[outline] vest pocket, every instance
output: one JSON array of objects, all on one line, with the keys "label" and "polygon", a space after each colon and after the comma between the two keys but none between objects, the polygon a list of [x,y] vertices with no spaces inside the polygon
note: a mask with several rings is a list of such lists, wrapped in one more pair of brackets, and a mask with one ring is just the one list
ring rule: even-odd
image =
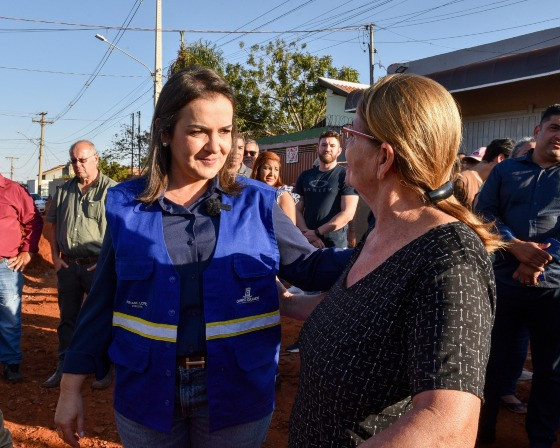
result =
[{"label": "vest pocket", "polygon": [[117,278],[120,280],[143,280],[149,278],[154,269],[154,260],[151,258],[143,258],[141,259],[129,257],[116,257],[116,266]]},{"label": "vest pocket", "polygon": [[150,357],[149,348],[150,347],[133,344],[119,338],[115,338],[109,348],[108,353],[112,361],[119,366],[123,366],[132,371],[138,373],[145,372],[148,366]]},{"label": "vest pocket", "polygon": [[235,253],[237,254],[233,254],[233,267],[235,272],[239,278],[248,278],[261,277],[269,275],[275,271],[276,264],[274,259],[262,254],[260,259],[254,257],[246,254]]},{"label": "vest pocket", "polygon": [[259,340],[252,343],[245,343],[241,346],[236,347],[235,352],[237,363],[241,371],[250,372],[265,366],[276,365],[276,358],[278,351],[279,341],[269,335],[262,335],[262,332],[255,332],[259,334]]}]

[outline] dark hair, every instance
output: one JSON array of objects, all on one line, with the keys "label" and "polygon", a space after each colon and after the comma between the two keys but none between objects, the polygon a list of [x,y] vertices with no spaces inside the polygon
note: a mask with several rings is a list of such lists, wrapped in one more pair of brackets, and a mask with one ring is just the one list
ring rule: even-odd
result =
[{"label": "dark hair", "polygon": [[[270,160],[278,162],[280,168],[281,164],[281,160],[279,156],[275,153],[271,151],[265,151],[260,153],[254,163],[252,171],[251,178],[264,182],[264,180],[259,177],[259,173],[260,169],[266,162]],[[278,188],[284,185],[281,179],[280,172],[277,181],[273,187]]]},{"label": "dark hair", "polygon": [[556,115],[560,115],[560,104],[556,103],[547,107],[547,109],[543,112],[541,117],[540,124],[542,124],[550,118],[551,116]]},{"label": "dark hair", "polygon": [[517,141],[510,155],[510,158],[516,158],[520,152],[523,147],[529,143],[532,143],[536,141],[534,137],[530,136],[529,136],[521,138]]},{"label": "dark hair", "polygon": [[512,152],[515,145],[515,141],[506,137],[505,139],[496,139],[491,142],[486,148],[482,161],[488,162],[492,162],[495,158],[501,154],[508,158],[509,158]]},{"label": "dark hair", "polygon": [[336,138],[338,141],[340,145],[341,143],[340,134],[337,132],[333,130],[329,130],[322,133],[319,138],[319,143],[322,139],[326,138],[330,138],[328,137]]},{"label": "dark hair", "polygon": [[[137,199],[146,203],[153,203],[167,187],[171,160],[169,148],[162,145],[162,134],[166,134],[172,137],[181,111],[188,103],[200,98],[207,98],[217,95],[222,95],[230,101],[235,112],[236,101],[232,90],[225,80],[212,70],[193,66],[175,73],[171,76],[163,87],[155,108],[151,126],[151,139],[145,175],[146,185],[144,190]],[[231,164],[230,159],[234,156],[231,150],[224,164],[218,175],[221,187],[226,193],[234,194],[240,191],[241,185],[226,171]],[[234,112],[232,139],[232,146],[237,137]]]}]

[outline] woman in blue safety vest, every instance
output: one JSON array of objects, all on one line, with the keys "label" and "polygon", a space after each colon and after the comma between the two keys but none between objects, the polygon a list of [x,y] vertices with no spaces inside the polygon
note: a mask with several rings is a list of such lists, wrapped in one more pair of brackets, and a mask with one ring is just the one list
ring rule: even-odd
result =
[{"label": "woman in blue safety vest", "polygon": [[279,300],[275,283],[276,274],[305,290],[328,289],[349,260],[349,252],[331,250],[316,251],[276,205],[274,188],[246,178],[232,179],[227,170],[235,133],[235,98],[228,84],[210,69],[192,68],[174,74],[164,86],[154,112],[146,174],[109,190],[106,208],[108,226],[92,290],[85,301],[65,363],[55,422],[65,442],[77,448],[84,433],[82,398],[79,390],[87,373],[102,379],[114,362],[115,368],[114,410],[117,427],[124,447],[261,447],[273,412],[274,385],[280,342]]}]

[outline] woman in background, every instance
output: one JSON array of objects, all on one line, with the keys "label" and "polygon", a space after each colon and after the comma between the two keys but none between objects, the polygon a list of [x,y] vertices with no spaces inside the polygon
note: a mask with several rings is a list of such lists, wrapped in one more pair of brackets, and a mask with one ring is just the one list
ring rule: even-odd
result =
[{"label": "woman in background", "polygon": [[266,151],[259,154],[254,164],[251,177],[277,189],[277,202],[286,215],[291,219],[294,224],[296,220],[296,210],[295,206],[299,200],[299,195],[292,192],[292,187],[283,184],[280,174],[280,167],[281,160],[279,156],[273,152]]}]

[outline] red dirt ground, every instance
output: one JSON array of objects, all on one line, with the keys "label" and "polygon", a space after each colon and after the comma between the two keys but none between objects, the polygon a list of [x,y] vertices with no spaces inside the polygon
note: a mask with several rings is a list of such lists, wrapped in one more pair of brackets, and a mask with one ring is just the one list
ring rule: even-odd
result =
[{"label": "red dirt ground", "polygon": [[[26,269],[23,299],[23,334],[22,347],[24,354],[22,369],[25,379],[23,383],[10,385],[0,380],[0,408],[3,412],[6,425],[12,433],[15,448],[40,448],[47,447],[60,448],[64,446],[54,429],[53,417],[58,396],[58,389],[41,389],[41,383],[53,372],[56,362],[58,309],[56,295],[56,278],[53,270],[47,241],[43,238],[40,244],[40,252]],[[82,447],[121,447],[113,419],[111,390],[95,391],[89,387],[90,382],[86,382],[83,389],[86,420],[86,436],[81,442]],[[277,392],[277,405],[264,448],[287,447],[288,421],[298,382],[299,366],[299,355],[282,352],[280,358],[281,386]],[[529,446],[523,424],[524,416],[501,410],[498,431],[498,443],[484,446],[496,448],[513,448]],[[283,347],[295,340],[301,327],[301,323],[290,319],[283,319],[282,324]],[[520,385],[519,394],[526,401],[531,382]]]}]

